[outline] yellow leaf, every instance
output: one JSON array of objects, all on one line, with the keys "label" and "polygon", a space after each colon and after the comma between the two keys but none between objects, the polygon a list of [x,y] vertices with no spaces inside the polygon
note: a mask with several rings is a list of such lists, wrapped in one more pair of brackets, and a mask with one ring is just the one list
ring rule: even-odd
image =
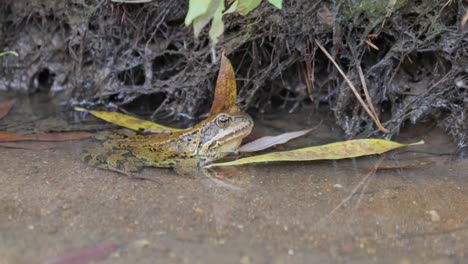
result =
[{"label": "yellow leaf", "polygon": [[236,104],[237,92],[235,76],[233,68],[229,60],[225,56],[223,51],[221,61],[220,68],[216,84],[214,100],[210,112],[210,116],[226,111],[232,106]]},{"label": "yellow leaf", "polygon": [[268,153],[261,155],[243,158],[228,162],[211,164],[205,167],[239,165],[253,163],[279,161],[301,161],[324,160],[336,160],[383,153],[394,149],[411,145],[425,144],[423,141],[411,144],[403,144],[396,142],[380,139],[357,139],[347,141],[339,142],[318,146],[304,148],[288,151]]},{"label": "yellow leaf", "polygon": [[123,114],[117,112],[113,112],[99,111],[89,110],[79,107],[73,108],[77,111],[88,112],[97,117],[108,122],[137,131],[147,131],[156,133],[169,132],[181,131],[184,129],[178,129],[165,126],[149,121],[144,120],[131,116]]}]

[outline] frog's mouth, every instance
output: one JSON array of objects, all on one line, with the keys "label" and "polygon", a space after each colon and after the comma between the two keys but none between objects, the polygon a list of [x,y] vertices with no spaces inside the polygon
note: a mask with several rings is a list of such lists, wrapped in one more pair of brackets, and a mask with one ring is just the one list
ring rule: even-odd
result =
[{"label": "frog's mouth", "polygon": [[244,127],[244,128],[234,131],[224,136],[217,141],[219,145],[215,148],[217,148],[217,152],[221,153],[225,155],[234,153],[238,153],[238,149],[241,143],[243,138],[247,137],[250,133],[252,129],[251,127]]}]

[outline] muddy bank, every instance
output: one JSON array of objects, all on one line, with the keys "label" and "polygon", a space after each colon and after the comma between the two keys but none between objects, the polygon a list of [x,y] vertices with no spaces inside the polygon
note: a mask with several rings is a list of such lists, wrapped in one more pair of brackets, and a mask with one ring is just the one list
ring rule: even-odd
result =
[{"label": "muddy bank", "polygon": [[[353,3],[297,0],[284,2],[284,8],[280,11],[265,3],[247,16],[229,15],[225,17],[226,31],[214,51],[217,55],[224,47],[236,70],[241,107],[253,111],[271,111],[278,107],[285,107],[294,111],[305,104],[328,107],[334,114],[337,123],[349,137],[360,136],[384,136],[377,132],[371,120],[358,104],[336,69],[314,44],[314,39],[323,43],[354,83],[359,84],[358,67],[362,67],[370,94],[385,127],[391,130],[387,137],[398,133],[402,127],[422,121],[431,120],[452,135],[459,148],[466,150],[468,138],[468,83],[467,66],[468,42],[466,26],[461,24],[466,13],[466,3],[462,1],[399,1],[395,4],[362,0]],[[218,65],[205,30],[198,39],[194,39],[192,30],[183,25],[188,1],[153,1],[142,4],[123,4],[106,1],[21,1],[5,0],[0,5],[0,50],[17,50],[19,57],[5,57],[0,60],[0,89],[31,94],[44,93],[56,104],[81,105],[88,107],[121,107],[159,120],[197,117],[206,112],[211,100]]]}]

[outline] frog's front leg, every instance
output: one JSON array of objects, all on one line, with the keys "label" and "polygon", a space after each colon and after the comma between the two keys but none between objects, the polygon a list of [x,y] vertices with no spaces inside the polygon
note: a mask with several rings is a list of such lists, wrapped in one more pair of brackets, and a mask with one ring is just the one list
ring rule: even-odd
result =
[{"label": "frog's front leg", "polygon": [[197,171],[198,171],[198,160],[194,159],[185,159],[180,161],[173,167],[173,168],[176,173],[180,175],[188,175],[192,174]]}]

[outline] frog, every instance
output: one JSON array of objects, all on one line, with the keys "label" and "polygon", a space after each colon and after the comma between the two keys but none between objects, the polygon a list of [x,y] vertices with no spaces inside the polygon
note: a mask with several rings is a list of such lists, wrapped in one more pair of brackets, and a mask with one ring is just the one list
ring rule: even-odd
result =
[{"label": "frog", "polygon": [[237,154],[241,141],[251,133],[253,126],[253,120],[249,115],[241,111],[239,107],[235,105],[225,111],[211,116],[191,128],[179,131],[167,133],[142,134],[125,132],[111,134],[103,143],[102,147],[88,150],[80,157],[83,161],[93,166],[118,172],[128,175],[139,171],[144,167],[172,168],[179,174],[186,174],[192,170],[223,158],[230,154]]}]

